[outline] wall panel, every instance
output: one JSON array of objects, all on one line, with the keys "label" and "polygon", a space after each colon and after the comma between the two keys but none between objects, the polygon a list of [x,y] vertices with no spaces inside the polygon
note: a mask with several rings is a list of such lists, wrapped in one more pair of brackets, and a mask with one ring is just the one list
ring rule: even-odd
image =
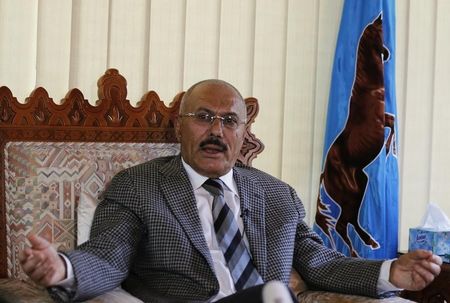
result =
[{"label": "wall panel", "polygon": [[128,99],[135,103],[141,99],[143,92],[147,90],[147,73],[145,67],[148,66],[149,25],[150,7],[150,2],[146,0],[116,0],[111,2],[108,29],[109,38],[108,45],[108,57],[107,66],[117,68],[120,72],[127,79],[128,85],[127,84]]},{"label": "wall panel", "polygon": [[184,51],[184,71],[183,87],[186,89],[193,84],[201,80],[209,78],[217,78],[218,74],[219,54],[220,24],[220,0],[214,0],[207,1],[197,0],[191,0],[186,2],[185,46]]},{"label": "wall panel", "polygon": [[166,101],[167,104],[171,101],[176,92],[183,90],[184,69],[185,41],[186,1],[182,0],[176,1],[156,0],[152,0],[151,5],[150,28],[150,44],[148,49],[149,65],[144,67],[148,74],[148,88],[157,91],[161,99]]},{"label": "wall panel", "polygon": [[[404,166],[403,160],[404,150],[404,139],[405,111],[408,77],[407,70],[408,46],[409,8],[409,0],[397,2],[396,29],[397,44],[396,45],[396,79],[397,111],[397,124],[399,132],[398,137],[399,146],[398,147],[398,158],[400,182],[399,205],[399,213],[406,212],[408,205],[402,197],[403,189],[401,185],[402,181],[402,169]],[[399,237],[404,244],[406,244],[408,235],[407,227],[403,227],[404,216],[400,216],[399,223]]]},{"label": "wall panel", "polygon": [[38,7],[36,1],[20,0],[0,0],[0,81],[1,85],[7,85],[14,93],[19,100],[24,100],[31,92],[35,88],[36,78],[36,43],[37,23]]},{"label": "wall panel", "polygon": [[[281,178],[297,189],[299,195],[308,211],[315,208],[314,197],[311,193],[311,172],[313,141],[313,133],[311,129],[314,123],[315,94],[314,90],[316,83],[316,54],[319,12],[318,2],[312,1],[300,1],[292,0],[288,2],[286,61],[286,77],[284,101],[282,154],[281,161]],[[298,75],[308,75],[302,78]],[[294,171],[292,167],[298,168]]]},{"label": "wall panel", "polygon": [[86,0],[73,1],[71,43],[70,71],[69,88],[78,87],[83,93],[85,98],[94,104],[97,99],[97,86],[96,82],[98,77],[104,73],[107,67],[109,51],[108,49],[109,31],[109,19],[110,9],[108,0],[98,0],[94,1]]},{"label": "wall panel", "polygon": [[431,145],[433,97],[433,87],[435,59],[434,52],[436,7],[419,0],[410,0],[408,41],[407,84],[407,90],[405,97],[407,101],[404,108],[404,124],[402,161],[403,165],[400,175],[400,180],[402,188],[402,213],[408,212],[413,204],[416,211],[404,216],[401,223],[402,241],[402,246],[406,247],[407,239],[406,234],[409,227],[416,226],[419,222],[429,198],[430,163],[431,155],[430,145]]},{"label": "wall panel", "polygon": [[[45,86],[51,98],[53,96],[56,103],[68,92],[69,88],[70,61],[71,39],[71,29],[72,1],[68,0],[42,0],[38,2],[37,38],[36,79],[36,86]],[[53,63],[58,61],[58,65]]]},{"label": "wall panel", "polygon": [[282,153],[283,119],[286,60],[285,62],[286,48],[287,0],[274,1],[266,0],[256,0],[255,22],[254,70],[253,95],[258,97],[260,101],[260,109],[258,117],[259,123],[255,124],[254,130],[266,145],[265,152],[255,160],[255,164],[260,168],[271,173],[277,177],[281,177],[281,168],[280,166]]},{"label": "wall panel", "polygon": [[244,97],[253,95],[252,91],[253,85],[253,58],[255,35],[255,0],[248,1],[236,0],[221,1],[220,33],[218,77],[222,79],[230,82],[238,88]]},{"label": "wall panel", "polygon": [[429,147],[431,151],[431,165],[430,177],[428,181],[429,187],[429,201],[438,204],[446,213],[450,218],[449,188],[448,183],[449,179],[450,159],[450,122],[450,110],[448,110],[450,101],[449,94],[450,66],[450,45],[448,42],[448,37],[450,26],[450,2],[445,0],[440,0],[436,2],[436,13],[437,11],[436,24],[435,65],[432,117],[432,141]]}]

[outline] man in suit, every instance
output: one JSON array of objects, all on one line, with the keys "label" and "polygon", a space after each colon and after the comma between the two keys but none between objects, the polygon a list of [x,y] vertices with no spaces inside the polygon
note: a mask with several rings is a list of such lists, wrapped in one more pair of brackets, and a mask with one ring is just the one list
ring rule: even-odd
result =
[{"label": "man in suit", "polygon": [[[101,294],[121,285],[132,294],[146,302],[171,301],[211,301],[236,302],[245,297],[260,301],[264,283],[274,280],[287,284],[293,267],[311,287],[328,290],[377,297],[387,292],[402,289],[419,290],[429,284],[440,271],[441,259],[428,251],[418,251],[406,254],[396,260],[378,261],[348,258],[323,246],[321,240],[304,222],[305,210],[295,191],[287,184],[259,170],[236,163],[244,139],[246,108],[241,94],[230,84],[219,80],[206,80],[193,85],[183,97],[175,131],[181,144],[181,152],[179,156],[161,158],[124,170],[114,178],[96,211],[89,241],[69,253],[59,254],[43,239],[33,236],[29,239],[33,247],[23,250],[21,261],[24,271],[35,281],[49,288],[52,295],[63,300],[85,300]],[[235,231],[229,242],[226,231],[219,231],[226,226]],[[216,211],[217,204],[224,208]],[[222,243],[228,241],[224,250]]]}]

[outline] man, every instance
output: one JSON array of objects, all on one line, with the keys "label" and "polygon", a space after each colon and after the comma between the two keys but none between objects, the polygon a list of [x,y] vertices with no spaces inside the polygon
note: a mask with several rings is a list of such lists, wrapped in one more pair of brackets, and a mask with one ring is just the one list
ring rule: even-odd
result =
[{"label": "man", "polygon": [[275,279],[288,284],[291,268],[295,268],[310,286],[335,291],[366,295],[375,297],[400,288],[419,290],[429,284],[440,271],[441,259],[428,251],[418,251],[406,254],[394,261],[372,261],[346,257],[323,246],[320,239],[304,222],[305,211],[294,190],[288,185],[256,169],[235,164],[244,140],[246,109],[242,96],[233,86],[221,80],[206,80],[196,84],[187,91],[183,98],[176,127],[177,136],[181,144],[181,155],[156,159],[120,172],[113,180],[96,212],[91,232],[91,239],[74,251],[60,255],[44,240],[35,236],[29,237],[32,247],[23,251],[20,261],[24,270],[35,282],[50,288],[53,295],[58,295],[65,300],[85,300],[113,289],[121,284],[130,293],[146,302],[169,300],[231,302],[250,297],[257,301],[261,298],[261,285]]}]

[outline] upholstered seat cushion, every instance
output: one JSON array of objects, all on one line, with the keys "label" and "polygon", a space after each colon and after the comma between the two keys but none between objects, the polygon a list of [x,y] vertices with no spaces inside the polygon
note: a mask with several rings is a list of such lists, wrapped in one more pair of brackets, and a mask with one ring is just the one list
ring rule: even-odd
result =
[{"label": "upholstered seat cushion", "polygon": [[294,270],[292,270],[290,280],[289,287],[296,296],[299,302],[312,303],[324,302],[325,303],[399,303],[412,302],[400,297],[394,297],[379,299],[372,298],[361,296],[337,293],[333,292],[310,290],[299,274]]},{"label": "upholstered seat cushion", "polygon": [[381,299],[377,299],[360,296],[354,295],[343,294],[331,292],[321,291],[311,291],[309,290],[302,293],[297,296],[298,302],[305,303],[360,303],[401,303],[414,302],[400,297],[392,297]]},{"label": "upholstered seat cushion", "polygon": [[[37,286],[28,281],[24,281],[15,279],[0,279],[0,302],[10,303],[51,303],[53,302],[45,288]],[[86,303],[142,303],[142,301],[134,297],[119,287],[109,292],[90,300],[86,301]]]},{"label": "upholstered seat cushion", "polygon": [[15,303],[52,303],[53,301],[49,296],[47,292],[44,288],[36,286],[30,282],[17,279],[0,279],[0,302]]}]

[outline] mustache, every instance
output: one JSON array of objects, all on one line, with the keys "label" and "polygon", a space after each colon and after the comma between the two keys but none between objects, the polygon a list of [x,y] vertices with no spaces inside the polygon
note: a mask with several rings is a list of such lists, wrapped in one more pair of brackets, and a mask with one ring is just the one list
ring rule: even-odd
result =
[{"label": "mustache", "polygon": [[219,138],[213,137],[209,137],[200,143],[200,148],[202,148],[206,146],[207,145],[215,145],[221,149],[221,151],[225,151],[228,149],[226,144],[223,143]]}]

